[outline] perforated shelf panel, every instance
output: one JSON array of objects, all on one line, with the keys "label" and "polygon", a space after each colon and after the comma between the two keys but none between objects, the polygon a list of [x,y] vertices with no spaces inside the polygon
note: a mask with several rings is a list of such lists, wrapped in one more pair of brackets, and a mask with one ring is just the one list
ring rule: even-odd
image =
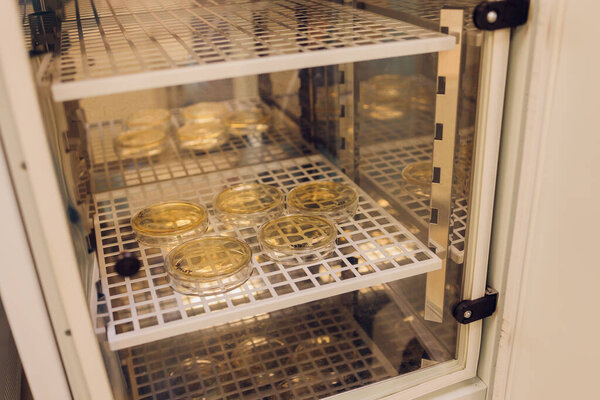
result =
[{"label": "perforated shelf panel", "polygon": [[[87,133],[92,175],[93,192],[98,192],[205,173],[253,164],[297,157],[313,153],[313,151],[299,135],[297,127],[277,109],[271,108],[270,129],[259,135],[230,136],[229,140],[222,145],[209,151],[200,151],[180,150],[170,136],[168,140],[167,150],[159,156],[136,158],[121,158],[114,152],[113,139],[126,128],[123,122],[119,120],[91,124],[87,125]],[[259,102],[250,100],[233,103],[226,103],[229,107],[238,106],[250,106]],[[176,109],[172,118],[174,126],[178,126],[180,118]]]},{"label": "perforated shelf panel", "polygon": [[55,101],[63,101],[115,93],[302,68],[434,52],[451,49],[456,43],[453,37],[380,15],[322,0],[276,0],[268,1],[236,0],[221,1],[157,0],[76,0],[67,4],[66,17],[62,24],[61,51],[55,58],[51,72],[53,76],[52,91]]},{"label": "perforated shelf panel", "polygon": [[[321,398],[395,376],[397,372],[349,314],[342,308],[330,302],[317,302],[298,307],[255,316],[243,320],[188,334],[131,348],[123,351],[123,360],[127,366],[134,399],[187,399],[191,398],[224,399],[257,399],[261,398],[306,400]],[[249,343],[253,344],[254,352],[239,357],[237,349]],[[309,376],[310,380],[287,386],[285,381]],[[266,338],[279,345],[270,347],[259,346]],[[211,368],[193,367],[207,361],[216,367]]]},{"label": "perforated shelf panel", "polygon": [[[404,180],[402,172],[407,165],[421,161],[428,161],[432,159],[433,144],[431,137],[419,137],[387,142],[383,144],[366,146],[361,149],[360,173],[389,198],[392,199],[417,221],[420,221],[423,227],[428,226],[430,214],[430,201],[428,195],[420,193]],[[452,229],[450,245],[450,255],[453,261],[461,265],[464,260],[464,245],[467,215],[467,202],[465,198],[455,200],[451,220]]]},{"label": "perforated shelf panel", "polygon": [[[250,315],[272,311],[378,284],[424,273],[440,268],[441,260],[321,155],[315,155],[149,184],[96,194],[94,199],[97,211],[94,221],[96,231],[101,280],[110,319],[107,328],[108,340],[112,349],[123,348],[235,320]],[[247,182],[258,182],[279,186],[285,193],[300,183],[317,180],[341,181],[355,186],[359,194],[359,208],[354,218],[337,224],[336,248],[333,254],[322,262],[286,267],[268,260],[261,251],[257,239],[257,227],[237,229],[223,224],[216,218],[212,204],[214,197],[226,187]],[[185,296],[173,291],[163,265],[165,252],[155,248],[140,248],[133,236],[130,221],[131,215],[140,208],[156,202],[174,199],[190,200],[207,205],[210,215],[210,225],[208,233],[235,236],[246,241],[253,250],[254,275],[242,286],[226,294],[208,297]],[[142,268],[134,277],[124,278],[114,272],[114,262],[121,251],[134,252],[142,261]]]}]

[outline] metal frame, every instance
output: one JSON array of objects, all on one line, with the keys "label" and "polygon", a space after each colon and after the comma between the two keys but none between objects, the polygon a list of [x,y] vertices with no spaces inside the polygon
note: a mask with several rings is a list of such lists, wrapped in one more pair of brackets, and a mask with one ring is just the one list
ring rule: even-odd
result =
[{"label": "metal frame", "polygon": [[452,190],[455,148],[457,133],[458,106],[462,55],[463,21],[464,10],[442,9],[440,20],[441,29],[456,37],[458,45],[452,50],[439,53],[438,66],[438,81],[436,106],[435,129],[433,147],[433,179],[431,189],[430,206],[431,212],[429,231],[429,240],[434,243],[443,264],[442,269],[427,275],[425,309],[425,319],[442,323],[443,315],[446,279],[446,266],[448,255],[452,202]]}]

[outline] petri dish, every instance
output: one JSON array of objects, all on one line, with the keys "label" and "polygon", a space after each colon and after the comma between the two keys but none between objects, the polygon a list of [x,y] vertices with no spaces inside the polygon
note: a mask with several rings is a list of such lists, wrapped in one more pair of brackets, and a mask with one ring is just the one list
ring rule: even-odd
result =
[{"label": "petri dish", "polygon": [[232,365],[236,368],[246,368],[260,386],[272,382],[280,381],[283,377],[283,372],[279,369],[269,369],[263,360],[272,360],[277,359],[279,355],[287,354],[285,343],[280,339],[266,335],[257,335],[249,338],[238,343],[231,354]]},{"label": "petri dish", "polygon": [[334,250],[337,233],[335,226],[328,220],[320,217],[307,215],[289,215],[278,218],[266,223],[259,229],[258,238],[261,248],[267,257],[274,261],[285,265],[302,264],[324,259],[331,255]]},{"label": "petri dish", "polygon": [[281,215],[284,207],[283,194],[277,187],[264,184],[250,183],[234,186],[224,190],[215,198],[215,208],[217,216],[225,223],[237,225],[259,225]]},{"label": "petri dish", "polygon": [[244,135],[259,134],[266,131],[269,126],[270,117],[269,110],[262,106],[255,106],[250,108],[236,110],[230,113],[225,117],[225,121],[229,128],[231,134],[239,136]]},{"label": "petri dish", "polygon": [[384,74],[373,77],[365,82],[362,96],[362,107],[370,117],[379,120],[386,120],[399,119],[405,116],[410,104],[409,93],[410,78],[401,75],[393,74]]},{"label": "petri dish", "polygon": [[223,236],[208,236],[191,240],[176,247],[168,254],[165,262],[167,273],[171,279],[171,286],[180,293],[192,295],[213,295],[227,292],[238,287],[248,280],[252,271],[252,253],[250,247],[244,242],[235,238]]},{"label": "petri dish", "polygon": [[181,109],[181,113],[186,123],[198,123],[217,122],[221,120],[228,110],[227,106],[222,102],[200,102]]},{"label": "petri dish", "polygon": [[186,399],[209,400],[215,400],[222,399],[222,392],[217,375],[226,371],[225,365],[210,357],[205,357],[196,355],[192,355],[181,360],[175,360],[177,361],[174,365],[167,367],[167,372],[169,380],[175,386],[183,381],[195,381],[202,384],[199,389],[186,394]]},{"label": "petri dish", "polygon": [[323,384],[323,378],[317,372],[306,372],[290,376],[280,383],[277,387],[281,400],[289,400],[301,398],[306,398],[306,394],[311,394],[314,390],[313,388],[317,385],[323,386],[321,389],[324,390],[325,388]]},{"label": "petri dish", "polygon": [[178,129],[176,135],[180,148],[194,150],[202,150],[206,151],[219,146],[227,142],[228,138],[228,135],[224,127],[220,121],[209,121],[211,122],[195,123],[189,123],[183,126]]},{"label": "petri dish", "polygon": [[422,161],[409,164],[402,171],[402,176],[409,186],[407,189],[416,194],[422,196],[429,196],[430,192],[433,175],[433,167],[431,161]]},{"label": "petri dish", "polygon": [[171,123],[170,119],[171,115],[170,111],[165,109],[144,109],[134,113],[127,118],[127,125],[130,129],[151,128],[166,131],[170,130]]},{"label": "petri dish", "polygon": [[157,155],[161,153],[165,150],[167,137],[165,131],[153,128],[149,129],[141,128],[126,131],[120,134],[115,138],[113,143],[115,152],[120,158],[139,157],[147,157]]},{"label": "petri dish", "polygon": [[132,217],[131,224],[137,241],[144,245],[151,247],[164,247],[169,248],[177,245],[204,233],[208,227],[208,215],[207,211],[204,207],[194,203],[182,201],[172,201],[154,204],[139,211]]},{"label": "petri dish", "polygon": [[303,214],[320,216],[338,222],[353,217],[357,210],[359,197],[357,191],[349,185],[338,182],[328,182],[322,181],[303,184],[291,190],[287,197],[287,206],[290,212]]}]

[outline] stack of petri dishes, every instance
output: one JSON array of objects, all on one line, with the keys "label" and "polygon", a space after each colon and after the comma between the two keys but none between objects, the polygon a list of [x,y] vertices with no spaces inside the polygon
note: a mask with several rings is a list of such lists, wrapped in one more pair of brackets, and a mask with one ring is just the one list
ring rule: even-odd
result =
[{"label": "stack of petri dishes", "polygon": [[176,138],[181,149],[208,151],[224,144],[228,141],[228,133],[222,121],[228,110],[224,102],[200,102],[184,108],[180,111],[184,121],[184,125],[179,128],[176,133]]},{"label": "stack of petri dishes", "polygon": [[123,158],[133,158],[154,156],[160,154],[165,150],[167,141],[167,135],[171,128],[171,115],[169,111],[164,109],[145,109],[137,112],[131,115],[126,121],[127,129],[114,138],[113,146],[116,154]]},{"label": "stack of petri dishes", "polygon": [[237,109],[231,112],[225,117],[225,121],[228,126],[230,134],[238,136],[247,135],[254,135],[263,133],[269,128],[270,114],[268,109],[262,105],[253,105],[249,107]]}]

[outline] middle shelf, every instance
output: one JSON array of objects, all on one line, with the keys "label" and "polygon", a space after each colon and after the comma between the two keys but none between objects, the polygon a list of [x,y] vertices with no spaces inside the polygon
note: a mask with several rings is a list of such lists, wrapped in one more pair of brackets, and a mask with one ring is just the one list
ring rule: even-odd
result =
[{"label": "middle shelf", "polygon": [[[322,155],[315,155],[226,170],[98,193],[93,197],[97,212],[94,218],[103,293],[106,299],[108,315],[107,334],[111,349],[116,350],[232,321],[259,313],[269,312],[359,289],[432,271],[441,268],[441,260]],[[253,182],[275,185],[287,192],[300,183],[318,180],[340,181],[354,186],[359,194],[359,206],[355,217],[337,225],[338,232],[335,252],[326,260],[312,264],[285,266],[272,262],[263,255],[256,237],[258,227],[237,228],[223,224],[215,216],[212,201],[221,190],[232,185]],[[188,200],[207,205],[210,215],[210,227],[207,234],[234,236],[246,241],[252,247],[254,271],[250,279],[239,288],[225,294],[207,297],[181,295],[171,288],[163,263],[166,253],[156,248],[141,248],[135,240],[130,223],[130,216],[140,208],[156,202],[177,199]],[[122,250],[135,253],[142,262],[142,269],[133,277],[124,278],[114,271],[115,261]]]}]

